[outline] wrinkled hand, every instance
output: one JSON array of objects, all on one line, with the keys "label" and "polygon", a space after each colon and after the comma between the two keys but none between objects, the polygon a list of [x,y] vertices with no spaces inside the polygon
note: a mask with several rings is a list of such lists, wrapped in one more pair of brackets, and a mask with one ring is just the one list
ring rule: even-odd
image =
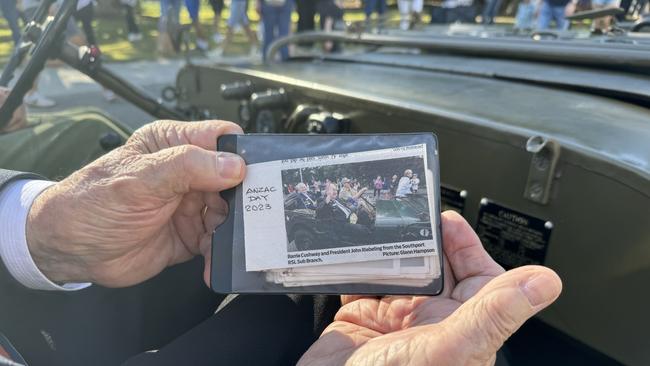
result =
[{"label": "wrinkled hand", "polygon": [[159,121],[137,130],[125,145],[105,155],[44,192],[35,201],[30,211],[27,226],[27,237],[29,249],[38,267],[51,280],[57,282],[91,282],[111,287],[121,287],[139,283],[154,276],[167,267],[190,259],[199,253],[206,257],[205,279],[208,283],[210,259],[210,237],[213,230],[223,219],[227,211],[226,205],[217,192],[240,184],[245,172],[244,162],[238,155],[215,152],[217,137],[224,134],[242,133],[241,127],[229,122],[211,121],[190,123],[167,121]]},{"label": "wrinkled hand", "polygon": [[445,255],[445,290],[439,297],[406,297],[402,296],[375,298],[343,296],[343,304],[333,322],[302,358],[299,365],[493,365],[496,352],[507,338],[511,335],[529,318],[550,304],[559,296],[562,286],[559,277],[548,268],[537,266],[522,267],[506,272],[492,260],[482,246],[477,236],[463,217],[449,210],[442,215],[443,242]]}]

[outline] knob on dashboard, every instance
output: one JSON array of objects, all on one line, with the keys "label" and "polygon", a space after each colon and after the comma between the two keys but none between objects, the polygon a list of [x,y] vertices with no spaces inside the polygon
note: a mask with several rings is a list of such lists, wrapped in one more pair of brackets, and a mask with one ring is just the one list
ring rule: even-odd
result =
[{"label": "knob on dashboard", "polygon": [[322,107],[312,105],[300,104],[289,117],[286,124],[286,128],[287,132],[298,133],[312,133],[316,134],[327,133],[331,134],[336,133],[344,133],[349,132],[351,122],[350,119],[345,117],[341,114],[324,111]]},{"label": "knob on dashboard", "polygon": [[249,98],[254,92],[254,86],[250,80],[247,80],[243,82],[237,82],[226,84],[222,84],[220,87],[222,98],[226,100],[245,100]]},{"label": "knob on dashboard", "polygon": [[319,113],[309,115],[306,122],[306,133],[323,134],[336,134],[349,132],[350,120],[338,113],[319,112]]},{"label": "knob on dashboard", "polygon": [[284,89],[280,88],[280,89],[267,90],[267,91],[259,93],[254,93],[251,95],[251,99],[250,103],[252,108],[256,110],[271,109],[279,109],[287,107],[289,104],[289,97]]}]

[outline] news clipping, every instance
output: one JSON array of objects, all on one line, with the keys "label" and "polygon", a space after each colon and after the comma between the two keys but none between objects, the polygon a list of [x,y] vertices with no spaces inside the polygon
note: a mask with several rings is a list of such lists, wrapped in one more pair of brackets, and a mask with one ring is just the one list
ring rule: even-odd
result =
[{"label": "news clipping", "polygon": [[244,246],[246,271],[263,271],[267,281],[289,287],[310,286],[332,284],[361,283],[425,287],[441,275],[437,238],[434,231],[436,227],[434,177],[427,163],[426,144],[418,144],[393,148],[272,161],[248,165],[243,187]]}]

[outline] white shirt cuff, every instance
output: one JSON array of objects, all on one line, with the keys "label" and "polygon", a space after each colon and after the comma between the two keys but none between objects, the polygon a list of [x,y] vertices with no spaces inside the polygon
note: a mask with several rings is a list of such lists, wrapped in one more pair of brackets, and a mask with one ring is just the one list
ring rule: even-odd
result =
[{"label": "white shirt cuff", "polygon": [[59,285],[51,281],[39,270],[30,254],[26,239],[26,226],[28,214],[36,197],[55,183],[47,181],[35,180],[18,180],[8,184],[5,188],[0,191],[0,256],[7,269],[15,279],[23,285],[31,289],[57,291],[71,291],[83,289],[91,285],[90,283],[70,283]]}]

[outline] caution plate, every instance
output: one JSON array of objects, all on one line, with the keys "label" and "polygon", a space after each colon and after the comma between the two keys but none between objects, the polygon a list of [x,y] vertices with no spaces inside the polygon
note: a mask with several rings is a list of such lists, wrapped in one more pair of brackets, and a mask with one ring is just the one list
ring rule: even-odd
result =
[{"label": "caution plate", "polygon": [[506,268],[512,268],[525,265],[536,264],[543,264],[545,258],[554,224],[550,221],[539,218],[502,206],[483,197],[481,203],[476,230],[484,246],[494,259]]}]

